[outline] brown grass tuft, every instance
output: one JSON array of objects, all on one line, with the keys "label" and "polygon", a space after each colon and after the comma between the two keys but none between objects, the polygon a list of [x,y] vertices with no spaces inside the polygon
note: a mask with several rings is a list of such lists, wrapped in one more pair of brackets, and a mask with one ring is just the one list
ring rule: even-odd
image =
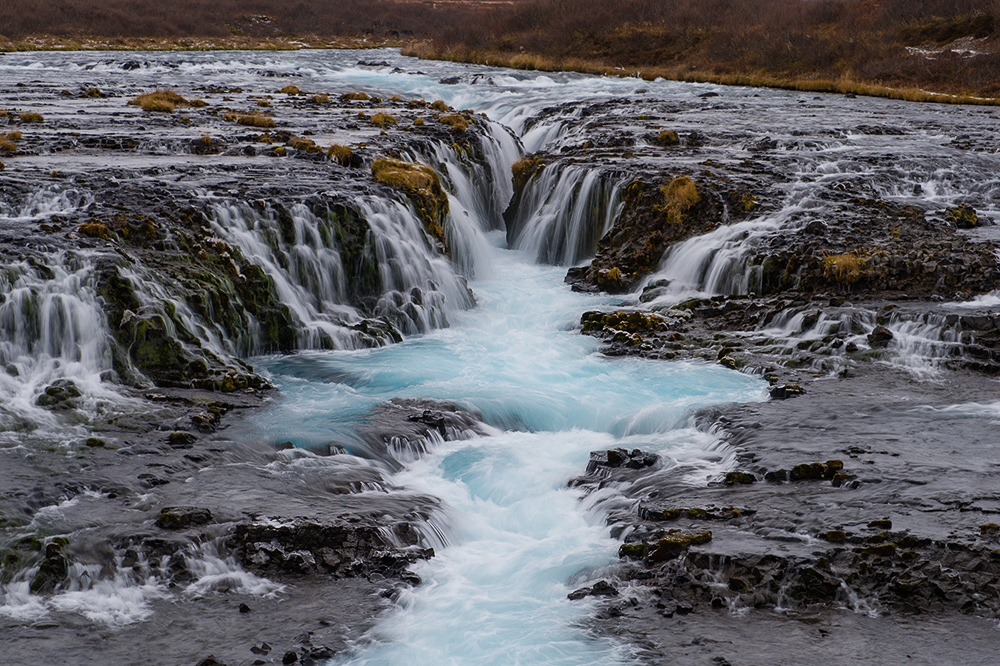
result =
[{"label": "brown grass tuft", "polygon": [[823,266],[824,274],[829,278],[841,284],[852,284],[858,280],[863,273],[865,266],[865,259],[854,253],[841,254],[828,256],[823,259]]},{"label": "brown grass tuft", "polygon": [[19,115],[20,121],[24,123],[41,123],[44,119],[41,113],[33,112],[27,112]]},{"label": "brown grass tuft", "polygon": [[340,96],[341,101],[366,101],[371,100],[371,96],[364,92],[354,92],[350,93],[345,93]]},{"label": "brown grass tuft", "polygon": [[380,112],[371,116],[370,121],[375,125],[381,128],[385,128],[387,126],[398,122],[396,118],[388,114]]},{"label": "brown grass tuft", "polygon": [[286,85],[277,92],[289,95],[300,95],[300,90],[297,86],[293,85]]},{"label": "brown grass tuft", "polygon": [[328,157],[332,160],[337,162],[343,166],[347,167],[351,166],[354,158],[354,151],[349,147],[338,144],[332,144],[327,152]]},{"label": "brown grass tuft", "polygon": [[189,100],[172,90],[166,89],[158,89],[158,90],[140,95],[129,101],[128,105],[139,106],[143,111],[152,112],[172,113],[177,106],[198,107],[203,107],[207,105],[202,99]]},{"label": "brown grass tuft", "polygon": [[464,116],[460,114],[450,114],[441,116],[437,119],[442,123],[448,125],[456,132],[465,132],[469,126],[469,120]]},{"label": "brown grass tuft", "polygon": [[667,185],[660,188],[664,198],[663,210],[667,213],[668,221],[672,223],[681,223],[684,214],[699,202],[701,198],[696,184],[692,179],[686,176],[680,176],[675,178]]},{"label": "brown grass tuft", "polygon": [[272,128],[276,127],[276,123],[271,116],[255,113],[244,114],[232,113],[228,113],[223,115],[223,119],[244,126],[263,128]]}]

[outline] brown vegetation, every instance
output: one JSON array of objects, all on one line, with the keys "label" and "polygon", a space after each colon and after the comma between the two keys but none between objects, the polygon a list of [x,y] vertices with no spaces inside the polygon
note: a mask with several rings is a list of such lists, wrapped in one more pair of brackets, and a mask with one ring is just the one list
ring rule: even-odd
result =
[{"label": "brown vegetation", "polygon": [[351,166],[354,156],[353,150],[349,147],[338,144],[332,144],[327,152],[328,157],[332,160],[337,162],[343,166]]},{"label": "brown vegetation", "polygon": [[128,105],[132,105],[139,106],[143,111],[150,112],[157,112],[172,113],[177,106],[202,107],[207,104],[201,99],[189,100],[172,90],[166,89],[160,89],[152,92],[140,95],[128,102]]},{"label": "brown vegetation", "polygon": [[235,113],[228,113],[223,116],[223,119],[240,125],[261,128],[273,128],[277,126],[274,120],[271,116],[256,113],[241,114]]},{"label": "brown vegetation", "polygon": [[[424,56],[538,69],[570,69],[599,73],[785,87],[806,90],[885,95],[916,100],[967,102],[977,97],[1000,97],[1000,0],[616,0],[537,0],[432,2],[420,0],[303,0],[283,4],[268,0],[180,0],[166,5],[148,0],[5,0],[0,6],[0,48],[49,48],[84,44],[85,37],[100,48],[299,48],[304,42],[312,46],[411,44],[410,52]],[[434,107],[443,113],[450,111],[443,102]],[[30,37],[52,35],[50,41]]]},{"label": "brown vegetation", "polygon": [[[612,3],[601,0],[575,0],[569,12],[565,0],[527,0],[499,13],[493,22],[478,24],[457,24],[443,39],[413,50],[420,55],[541,69],[565,69],[751,85],[767,85],[811,90],[879,94],[917,100],[972,101],[971,96],[1000,96],[1000,0],[624,0]],[[955,94],[958,98],[930,95],[926,90]],[[957,38],[968,38],[953,49],[948,47]]]}]

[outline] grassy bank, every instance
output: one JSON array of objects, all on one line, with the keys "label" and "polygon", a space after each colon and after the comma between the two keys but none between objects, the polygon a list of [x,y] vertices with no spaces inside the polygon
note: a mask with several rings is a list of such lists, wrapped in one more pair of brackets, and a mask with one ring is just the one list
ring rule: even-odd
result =
[{"label": "grassy bank", "polygon": [[270,0],[180,0],[167,6],[148,0],[55,0],[39,5],[36,0],[0,1],[0,50],[195,50],[401,47],[419,57],[552,71],[566,70],[600,74],[879,96],[913,101],[997,105],[1000,98],[1000,0],[615,0],[338,0],[302,0],[287,5]]},{"label": "grassy bank", "polygon": [[896,87],[879,82],[861,81],[846,74],[836,78],[780,76],[766,72],[738,73],[720,73],[687,66],[641,66],[626,68],[599,61],[576,58],[558,58],[522,52],[514,53],[483,49],[447,48],[425,43],[403,47],[402,54],[426,59],[452,61],[528,70],[551,71],[569,71],[601,75],[638,77],[648,81],[660,78],[679,81],[739,86],[761,87],[803,91],[860,95],[919,102],[1000,106],[1000,98],[969,93],[936,92],[913,86]]}]

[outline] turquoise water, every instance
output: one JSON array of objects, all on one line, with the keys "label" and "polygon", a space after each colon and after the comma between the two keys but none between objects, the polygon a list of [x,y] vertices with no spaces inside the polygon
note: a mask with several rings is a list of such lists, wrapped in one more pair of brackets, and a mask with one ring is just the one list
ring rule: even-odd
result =
[{"label": "turquoise water", "polygon": [[490,273],[471,284],[479,305],[452,315],[452,326],[384,348],[356,351],[312,352],[258,361],[282,391],[282,401],[262,417],[261,428],[274,442],[289,440],[304,448],[338,444],[354,455],[371,456],[354,431],[370,408],[391,398],[432,398],[453,401],[480,412],[491,427],[491,435],[443,443],[390,477],[394,484],[441,498],[443,505],[436,557],[416,567],[424,583],[404,593],[398,605],[343,664],[538,664],[615,664],[627,660],[621,648],[589,637],[579,625],[590,608],[589,602],[568,602],[566,593],[596,578],[615,558],[618,543],[610,538],[603,516],[566,483],[583,472],[591,451],[623,446],[659,452],[665,467],[681,466],[688,479],[699,484],[724,466],[711,437],[690,427],[689,416],[694,409],[715,403],[762,399],[763,381],[709,364],[662,362],[600,356],[599,342],[574,330],[582,311],[613,305],[612,297],[573,293],[563,282],[564,269],[534,265],[523,255],[494,247]]}]

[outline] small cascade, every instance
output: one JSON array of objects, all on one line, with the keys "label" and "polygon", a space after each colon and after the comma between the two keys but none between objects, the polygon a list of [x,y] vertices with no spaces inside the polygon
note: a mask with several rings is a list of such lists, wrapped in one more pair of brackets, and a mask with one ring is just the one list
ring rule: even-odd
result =
[{"label": "small cascade", "polygon": [[[279,298],[289,309],[295,321],[299,346],[305,348],[353,348],[358,346],[357,334],[347,326],[361,319],[360,313],[348,303],[348,282],[337,242],[340,221],[334,213],[321,218],[303,204],[296,204],[286,211],[272,208],[259,209],[240,202],[226,201],[213,204],[210,220],[212,230],[223,240],[238,248],[246,258],[261,267],[272,280]],[[248,340],[251,353],[261,351],[261,340]]]},{"label": "small cascade", "polygon": [[70,188],[47,187],[33,192],[24,201],[8,202],[0,199],[0,224],[6,220],[24,220],[50,217],[54,215],[71,213],[85,208],[93,202],[93,195],[89,193]]},{"label": "small cascade", "polygon": [[612,226],[620,210],[619,193],[623,179],[610,177],[595,169],[571,165],[560,169],[554,168],[545,169],[531,179],[521,194],[508,235],[509,246],[535,256],[542,263],[561,265],[573,265],[593,254],[596,250],[597,242]]},{"label": "small cascade", "polygon": [[17,442],[19,433],[59,422],[56,414],[77,409],[90,413],[102,410],[105,401],[121,399],[103,381],[116,379],[110,335],[102,308],[96,294],[93,264],[88,256],[57,252],[36,260],[14,262],[0,268],[0,293],[4,294],[0,307],[0,432],[5,440],[8,434]]},{"label": "small cascade", "polygon": [[394,324],[405,335],[448,326],[447,313],[471,307],[474,301],[464,278],[456,272],[447,258],[433,250],[421,221],[412,207],[395,200],[366,197],[355,202],[371,230],[371,241],[377,258],[382,294],[375,307],[375,313]]}]

